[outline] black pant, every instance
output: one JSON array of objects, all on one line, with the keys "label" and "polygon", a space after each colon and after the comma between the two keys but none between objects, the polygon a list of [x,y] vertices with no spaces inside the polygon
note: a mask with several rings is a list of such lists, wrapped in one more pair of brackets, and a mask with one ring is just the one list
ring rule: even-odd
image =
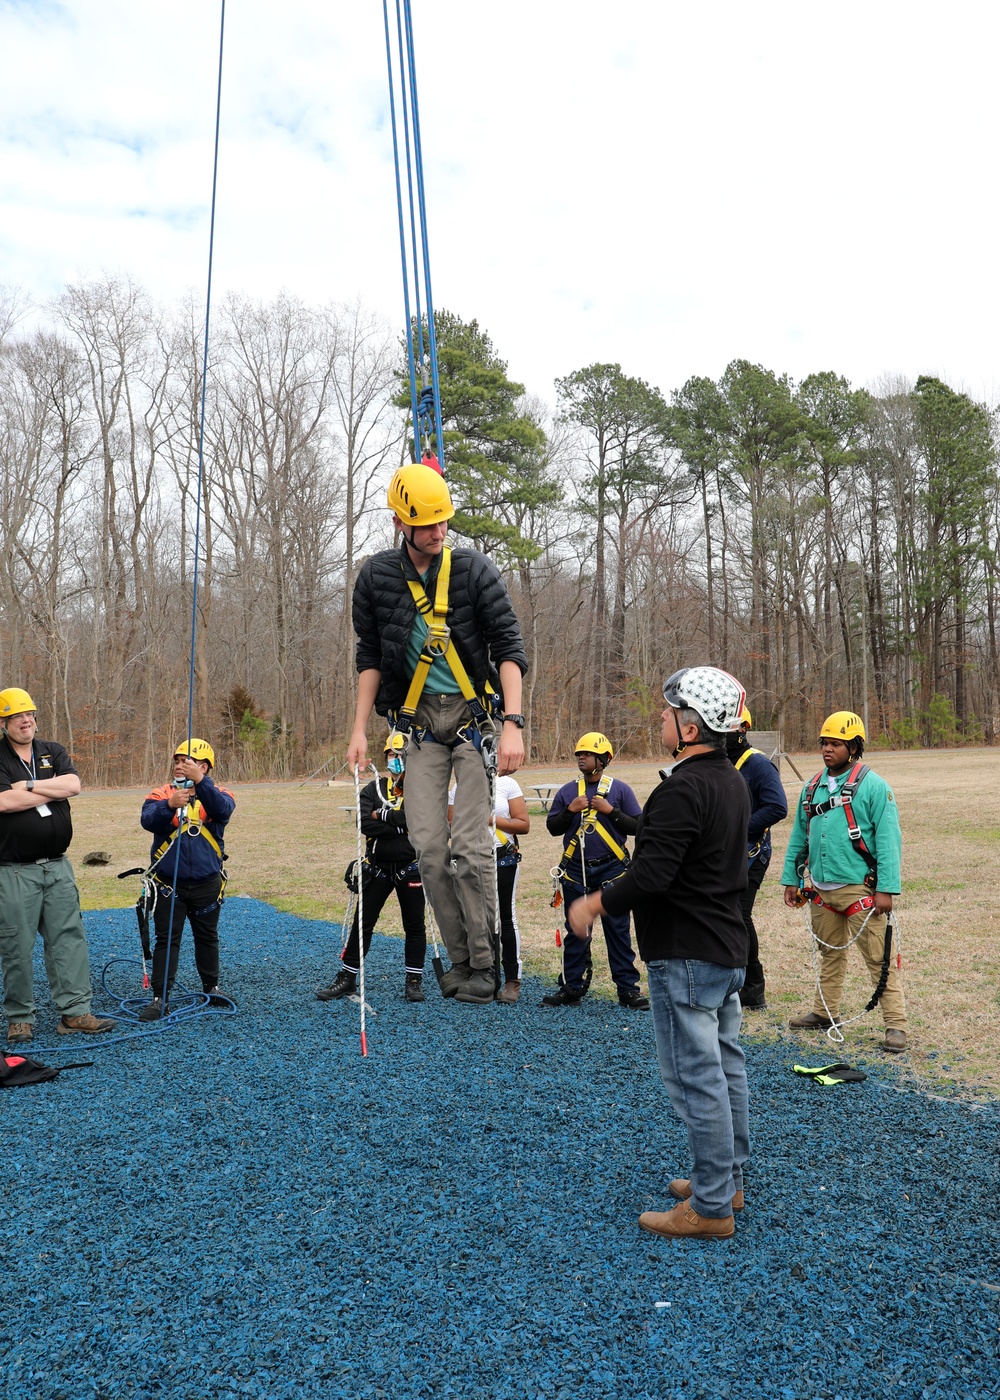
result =
[{"label": "black pant", "polygon": [[764,970],[760,961],[758,937],[752,915],[755,900],[768,868],[767,863],[756,859],[748,868],[748,888],[740,894],[740,906],[748,937],[748,956],[744,990],[748,993],[763,992],[765,984]]},{"label": "black pant", "polygon": [[520,980],[521,975],[520,943],[515,910],[515,890],[519,866],[519,861],[501,865],[498,861],[497,872],[497,881],[501,930],[501,953],[504,981]]},{"label": "black pant", "polygon": [[[400,909],[405,936],[404,951],[405,972],[413,974],[422,974],[426,952],[425,907],[422,883],[417,867],[381,867],[369,865],[365,867],[363,892],[364,952],[367,957],[376,923],[391,893],[395,890]],[[357,973],[360,969],[358,953],[358,916],[356,908],[352,929],[342,956],[342,964],[347,971]]]},{"label": "black pant", "polygon": [[[221,907],[219,903],[222,881],[221,874],[199,882],[178,882],[174,907],[173,929],[170,938],[170,959],[167,985],[169,990],[173,987],[176,976],[181,941],[185,920],[190,922],[194,941],[195,963],[204,991],[209,991],[219,984],[219,955],[218,926]],[[157,900],[153,916],[156,938],[153,954],[152,980],[154,995],[162,997],[167,950],[171,896],[171,884],[156,880]]]}]

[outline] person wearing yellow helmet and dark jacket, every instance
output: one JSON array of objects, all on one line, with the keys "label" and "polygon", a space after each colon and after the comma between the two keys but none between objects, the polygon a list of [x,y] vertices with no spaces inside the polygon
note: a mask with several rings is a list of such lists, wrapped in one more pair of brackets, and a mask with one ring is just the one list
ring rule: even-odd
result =
[{"label": "person wearing yellow helmet and dark jacket", "polygon": [[[635,833],[642,808],[631,788],[605,771],[613,756],[612,744],[604,734],[592,731],[581,736],[574,749],[580,776],[561,787],[553,799],[546,823],[549,834],[565,838],[559,869],[568,931],[570,907],[576,900],[603,889],[623,875],[628,868],[627,837]],[[604,913],[601,920],[611,972],[621,1006],[633,1009],[649,1009],[649,1000],[641,993],[630,933],[630,915],[626,911],[614,914]],[[564,940],[563,967],[557,990],[542,997],[544,1006],[578,1006],[587,990],[591,968],[591,938],[570,937]]]},{"label": "person wearing yellow helmet and dark jacket", "polygon": [[[365,767],[368,750],[366,728],[373,708],[407,737],[406,766],[408,828],[428,901],[434,910],[452,965],[440,981],[442,995],[467,1003],[492,1004],[497,990],[496,906],[490,770],[509,775],[524,763],[522,677],[528,665],[520,628],[504,583],[494,563],[479,551],[447,545],[448,522],[455,513],[446,482],[430,465],[412,464],[400,468],[391,479],[386,501],[402,537],[399,548],[380,552],[367,559],[357,577],[352,604],[358,685],[354,724],[347,752],[348,770]],[[448,795],[453,773],[456,790],[452,825],[448,824]]]},{"label": "person wearing yellow helmet and dark jacket", "polygon": [[[417,1004],[426,1000],[421,984],[426,952],[425,900],[415,852],[408,838],[404,798],[405,768],[403,735],[389,735],[384,746],[389,774],[384,787],[377,777],[360,790],[360,829],[365,838],[365,855],[361,875],[363,882],[364,954],[366,959],[376,924],[389,897],[395,891],[404,930],[405,1001]],[[316,997],[325,1002],[355,995],[360,968],[358,914],[356,905],[352,926],[341,956],[341,967],[331,985],[316,990]],[[352,862],[348,877],[349,889],[357,890],[356,862]]]},{"label": "person wearing yellow helmet and dark jacket", "polygon": [[[140,819],[142,827],[154,835],[151,853],[156,900],[153,915],[156,937],[152,962],[153,999],[139,1012],[139,1021],[153,1021],[164,1015],[164,986],[167,1000],[176,976],[184,921],[190,921],[194,943],[195,963],[205,994],[221,997],[218,929],[224,886],[224,832],[236,806],[233,794],[216,785],[211,775],[215,765],[215,752],[206,740],[195,738],[177,744],[173,757],[173,781],[150,792],[144,800]],[[177,877],[172,931],[170,910],[175,871]],[[166,967],[168,941],[170,958]]]},{"label": "person wearing yellow helmet and dark jacket", "polygon": [[0,947],[8,1044],[31,1042],[34,1028],[33,950],[37,936],[42,938],[52,1001],[61,1018],[56,1028],[59,1034],[108,1032],[116,1023],[91,1014],[92,993],[88,948],[73,871],[66,854],[73,832],[69,801],[81,791],[80,779],[63,745],[37,738],[36,707],[27,691],[11,686],[0,692]]},{"label": "person wearing yellow helmet and dark jacket", "polygon": [[[901,837],[896,803],[890,787],[861,761],[866,737],[862,718],[853,712],[840,711],[828,716],[820,730],[820,750],[825,768],[804,785],[797,807],[782,875],[786,906],[801,907],[804,895],[811,900],[811,923],[820,953],[819,983],[812,1010],[789,1019],[792,1029],[825,1029],[838,1017],[846,976],[849,945],[856,940],[875,988],[885,973],[887,917],[900,890]],[[901,979],[890,946],[886,982],[879,1002],[886,1028],[883,1048],[893,1054],[907,1049],[907,1019]],[[807,866],[811,885],[804,886]]]},{"label": "person wearing yellow helmet and dark jacket", "polygon": [[749,709],[743,708],[739,730],[726,736],[727,755],[746,783],[751,799],[751,814],[748,829],[748,883],[740,898],[741,909],[748,936],[748,954],[745,984],[739,994],[744,1010],[766,1010],[764,970],[760,958],[758,937],[753,918],[754,903],[771,860],[772,850],[770,828],[787,817],[787,802],[778,772],[766,755],[748,745],[748,733],[753,724]]}]

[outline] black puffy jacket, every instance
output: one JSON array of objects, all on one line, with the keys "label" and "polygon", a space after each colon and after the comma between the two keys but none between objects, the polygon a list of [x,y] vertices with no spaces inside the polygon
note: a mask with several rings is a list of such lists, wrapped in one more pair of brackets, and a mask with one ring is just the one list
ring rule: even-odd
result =
[{"label": "black puffy jacket", "polygon": [[[402,705],[411,679],[406,666],[406,652],[417,610],[406,579],[420,580],[403,541],[398,548],[377,553],[365,562],[356,581],[353,598],[353,624],[357,634],[356,663],[358,672],[375,668],[382,673],[375,708],[383,716]],[[478,694],[482,694],[487,681],[502,695],[498,668],[502,661],[514,661],[524,674],[528,665],[520,628],[505,585],[494,563],[482,553],[466,548],[453,548],[447,620],[455,646]],[[424,587],[432,602],[441,559],[433,562]]]}]

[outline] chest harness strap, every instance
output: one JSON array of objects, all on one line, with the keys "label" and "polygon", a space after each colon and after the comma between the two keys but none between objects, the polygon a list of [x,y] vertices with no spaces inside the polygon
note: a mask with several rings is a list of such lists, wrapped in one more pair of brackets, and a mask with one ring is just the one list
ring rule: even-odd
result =
[{"label": "chest harness strap", "polygon": [[852,803],[862,781],[871,770],[867,765],[859,761],[853,765],[840,791],[822,803],[814,804],[813,798],[824,775],[821,771],[811,779],[803,798],[807,827],[813,818],[839,807],[843,809],[848,826],[849,837],[855,850],[865,861],[870,870],[863,883],[874,889],[877,882],[877,863],[875,857],[866,845],[853,811]]},{"label": "chest harness strap", "polygon": [[[747,856],[750,865],[760,853],[762,847],[770,832],[770,828],[767,828],[755,843],[748,843]],[[734,765],[735,771],[740,771],[742,767],[750,757],[756,754],[763,756],[762,751],[748,747]]]},{"label": "chest harness strap", "polygon": [[[567,868],[575,853],[582,836],[596,832],[619,861],[627,865],[629,861],[628,854],[605,827],[596,812],[581,813],[581,822],[577,830],[571,837],[564,850],[561,865]],[[610,788],[613,778],[605,771],[598,784],[596,796],[605,797]],[[578,796],[586,796],[586,783],[582,774],[578,779]]]},{"label": "chest harness strap", "polygon": [[181,835],[185,833],[195,836],[200,835],[206,840],[221,863],[223,859],[222,851],[216,839],[204,824],[207,818],[205,810],[194,797],[183,810],[184,814],[183,821],[176,814],[174,818],[175,829],[154,853],[153,863],[158,864],[174,841]]},{"label": "chest harness strap", "polygon": [[[437,577],[433,605],[420,581],[407,577],[406,582],[418,610],[428,630],[403,704],[392,717],[395,729],[405,734],[413,731],[413,720],[433,662],[439,657],[445,660],[469,708],[473,724],[481,734],[490,718],[491,697],[496,697],[492,687],[486,684],[487,700],[478,696],[452,639],[447,619],[452,552],[450,547],[445,544]],[[454,746],[472,736],[463,733]]]}]

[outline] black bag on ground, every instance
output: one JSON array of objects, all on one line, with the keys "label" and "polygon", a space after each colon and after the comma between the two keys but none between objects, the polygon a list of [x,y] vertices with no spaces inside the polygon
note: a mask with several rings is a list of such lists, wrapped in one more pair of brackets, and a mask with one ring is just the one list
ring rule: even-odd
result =
[{"label": "black bag on ground", "polygon": [[55,1067],[47,1066],[30,1057],[15,1055],[0,1055],[0,1088],[15,1087],[45,1082],[55,1079],[63,1070],[92,1066],[94,1062],[83,1062]]}]

